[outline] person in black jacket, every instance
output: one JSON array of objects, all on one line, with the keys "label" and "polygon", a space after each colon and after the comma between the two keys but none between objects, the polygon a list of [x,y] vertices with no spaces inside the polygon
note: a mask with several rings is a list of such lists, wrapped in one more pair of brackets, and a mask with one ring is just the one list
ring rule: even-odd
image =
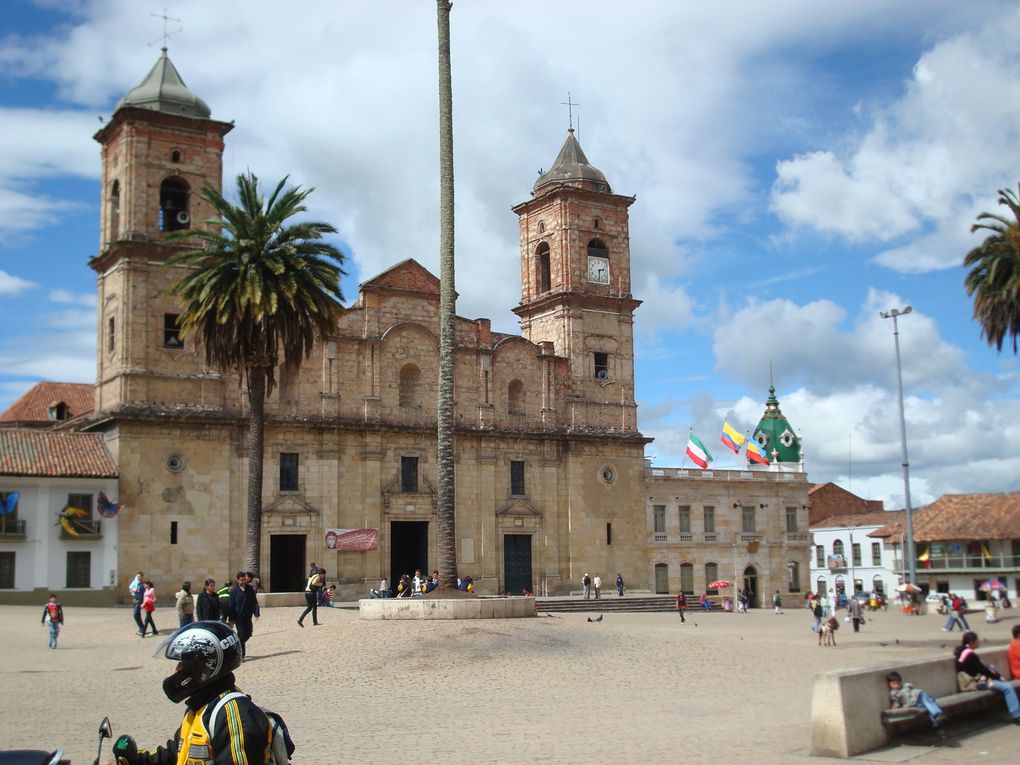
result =
[{"label": "person in black jacket", "polygon": [[[977,634],[971,631],[966,631],[963,636],[961,643],[954,651],[956,672],[961,673],[966,673],[977,680],[977,689],[982,690],[991,688],[1002,694],[1006,703],[1007,709],[1012,719],[1014,724],[1020,725],[1020,702],[1014,689],[1010,683],[1003,681],[998,670],[983,663],[975,651],[981,646]],[[961,682],[961,690],[968,690],[963,687]]]},{"label": "person in black jacket", "polygon": [[269,762],[272,733],[267,715],[250,698],[237,690],[233,670],[241,665],[240,640],[228,627],[217,621],[199,621],[183,627],[163,642],[155,653],[177,663],[177,670],[163,681],[163,691],[173,703],[185,702],[186,708],[183,721],[171,740],[153,750],[139,749],[129,736],[121,736],[114,745],[115,760],[105,760],[102,765],[125,762],[129,765],[175,765],[179,762],[201,762],[213,765],[234,765]]},{"label": "person in black jacket", "polygon": [[246,651],[246,644],[253,633],[253,618],[257,619],[261,615],[255,591],[249,583],[251,572],[238,571],[236,578],[237,584],[230,590],[229,597],[231,618],[236,628],[241,645],[241,657],[243,662]]},{"label": "person in black jacket", "polygon": [[214,579],[206,579],[204,585],[203,591],[197,596],[196,603],[196,617],[198,621],[202,621],[211,620],[215,621],[220,619],[220,612],[219,599]]}]

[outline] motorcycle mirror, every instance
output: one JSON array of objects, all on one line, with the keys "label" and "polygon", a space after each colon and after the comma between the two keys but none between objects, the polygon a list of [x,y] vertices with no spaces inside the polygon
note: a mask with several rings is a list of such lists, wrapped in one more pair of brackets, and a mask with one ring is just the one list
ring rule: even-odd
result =
[{"label": "motorcycle mirror", "polygon": [[112,738],[112,730],[110,722],[108,717],[104,717],[99,727],[99,734],[101,739],[106,738]]}]

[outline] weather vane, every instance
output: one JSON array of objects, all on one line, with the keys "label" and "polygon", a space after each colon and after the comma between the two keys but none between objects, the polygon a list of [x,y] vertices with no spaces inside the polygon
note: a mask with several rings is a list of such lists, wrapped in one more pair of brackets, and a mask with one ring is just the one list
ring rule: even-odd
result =
[{"label": "weather vane", "polygon": [[150,13],[150,16],[163,19],[163,33],[161,37],[148,43],[149,47],[160,39],[162,40],[162,49],[166,52],[168,45],[168,41],[171,36],[176,33],[182,31],[183,27],[179,27],[173,30],[168,29],[168,21],[181,22],[181,19],[167,16],[167,9],[164,5],[163,14]]},{"label": "weather vane", "polygon": [[568,90],[568,102],[561,102],[561,105],[567,105],[568,107],[569,128],[572,133],[573,130],[572,107],[575,106],[579,106],[580,104],[576,102],[572,102],[570,93]]}]

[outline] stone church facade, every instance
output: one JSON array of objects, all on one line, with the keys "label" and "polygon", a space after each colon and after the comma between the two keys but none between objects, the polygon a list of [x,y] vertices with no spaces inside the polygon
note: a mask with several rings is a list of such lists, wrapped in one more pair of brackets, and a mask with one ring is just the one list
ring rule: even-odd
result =
[{"label": "stone church facade", "polygon": [[[602,173],[589,163],[571,130],[552,168],[537,180],[530,199],[513,208],[520,221],[520,336],[493,331],[488,319],[457,318],[455,371],[457,552],[460,572],[474,578],[478,592],[562,594],[578,589],[582,574],[600,572],[608,586],[620,571],[632,588],[674,591],[680,585],[703,590],[710,572],[732,579],[754,571],[756,592],[787,588],[793,563],[807,571],[808,547],[790,528],[807,532],[807,482],[803,471],[737,471],[712,478],[690,470],[653,475],[643,459],[647,438],[638,431],[634,390],[633,298],[628,209],[635,198],[614,194]],[[102,433],[120,471],[118,586],[122,589],[137,569],[164,583],[230,576],[243,559],[247,471],[246,404],[236,374],[210,369],[193,338],[182,339],[175,324],[179,308],[165,291],[181,274],[165,262],[183,243],[168,244],[165,233],[201,226],[213,211],[196,193],[203,185],[221,188],[224,140],[233,125],[211,119],[209,107],[187,89],[165,51],[144,81],[124,97],[96,137],[102,148],[101,248],[90,264],[97,274],[98,329],[95,407],[87,428]],[[361,596],[381,578],[436,567],[436,447],[439,281],[416,261],[407,259],[360,285],[357,300],[299,370],[279,369],[279,386],[267,401],[262,580],[273,591],[299,590],[311,560],[325,567],[342,600]],[[684,498],[702,515],[700,531],[657,532],[659,506],[682,507]],[[356,551],[325,549],[329,529],[375,529],[378,543]],[[762,517],[750,536],[731,525],[741,504],[754,500]],[[706,533],[703,506],[710,501],[719,527]],[[791,527],[788,508],[798,508]]]}]

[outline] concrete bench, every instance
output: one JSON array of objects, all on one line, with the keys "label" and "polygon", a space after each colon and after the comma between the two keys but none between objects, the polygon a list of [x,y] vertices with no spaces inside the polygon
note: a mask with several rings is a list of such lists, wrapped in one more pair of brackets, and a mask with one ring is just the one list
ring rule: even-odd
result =
[{"label": "concrete bench", "polygon": [[[928,692],[937,699],[950,719],[962,718],[983,710],[1006,709],[1001,695],[993,691],[958,692],[955,663],[950,656],[865,669],[818,672],[815,676],[812,705],[812,754],[818,756],[852,757],[887,745],[896,732],[928,725],[927,714],[921,709],[904,711],[890,715],[886,674],[893,669],[901,673],[905,681]],[[983,663],[994,665],[1009,674],[1005,648],[978,650]],[[1020,688],[1020,681],[1013,680],[1014,687]]]}]

